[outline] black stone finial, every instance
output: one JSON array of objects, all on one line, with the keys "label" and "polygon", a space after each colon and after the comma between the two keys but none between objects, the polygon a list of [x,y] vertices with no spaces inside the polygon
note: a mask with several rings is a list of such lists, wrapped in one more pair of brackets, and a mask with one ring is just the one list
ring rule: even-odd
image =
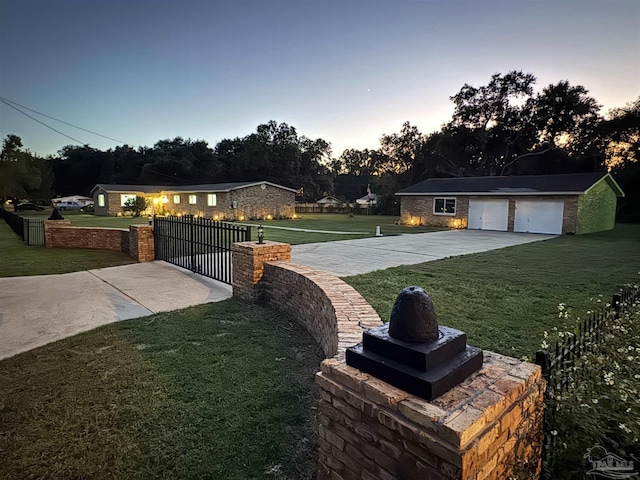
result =
[{"label": "black stone finial", "polygon": [[431,400],[441,395],[457,385],[474,372],[481,368],[483,363],[483,353],[479,348],[467,345],[467,338],[464,332],[438,324],[434,306],[429,296],[421,287],[406,287],[399,295],[394,305],[390,322],[364,331],[362,343],[346,349],[346,361],[348,365],[370,374],[388,383],[427,400]]},{"label": "black stone finial", "polygon": [[54,207],[53,211],[51,215],[48,219],[49,220],[62,220],[64,219],[62,215],[60,213],[57,208]]},{"label": "black stone finial", "polygon": [[438,322],[434,305],[428,293],[422,288],[415,286],[411,286],[403,289],[396,299],[392,311],[389,324],[389,335],[395,339],[410,342],[429,342],[436,341],[439,337]]}]

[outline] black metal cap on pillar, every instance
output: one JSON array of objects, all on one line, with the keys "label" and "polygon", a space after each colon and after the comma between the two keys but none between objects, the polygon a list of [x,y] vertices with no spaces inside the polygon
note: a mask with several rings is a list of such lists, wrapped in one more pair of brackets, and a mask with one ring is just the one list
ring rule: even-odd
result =
[{"label": "black metal cap on pillar", "polygon": [[363,333],[363,342],[346,350],[346,361],[348,365],[359,369],[403,390],[427,400],[431,400],[445,393],[482,367],[483,355],[479,348],[467,345],[467,339],[465,333],[449,327],[439,326],[434,305],[426,291],[419,287],[412,286],[402,290],[395,302],[389,323],[371,329]]}]

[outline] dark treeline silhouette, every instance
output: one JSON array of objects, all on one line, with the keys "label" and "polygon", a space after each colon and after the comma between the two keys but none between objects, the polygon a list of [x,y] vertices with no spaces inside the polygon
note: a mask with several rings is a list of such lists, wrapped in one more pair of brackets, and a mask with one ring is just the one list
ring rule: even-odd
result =
[{"label": "dark treeline silhouette", "polygon": [[295,127],[273,121],[259,125],[254,133],[232,139],[223,139],[212,148],[205,141],[180,138],[161,140],[151,147],[134,148],[126,145],[103,151],[86,146],[67,146],[47,159],[36,157],[23,148],[20,137],[10,135],[4,140],[0,164],[0,196],[43,199],[52,195],[87,194],[96,183],[176,185],[258,180],[266,180],[304,191],[299,200],[314,201],[329,193],[350,202],[364,195],[369,184],[378,197],[378,211],[394,212],[394,193],[410,184],[433,177],[569,173],[611,170],[628,194],[621,207],[632,216],[639,211],[640,161],[640,100],[609,112],[605,118],[599,114],[600,107],[584,87],[572,85],[564,80],[534,92],[535,78],[531,73],[512,71],[505,74],[494,74],[486,85],[478,87],[465,85],[451,99],[454,105],[452,119],[435,132],[425,135],[407,121],[398,133],[382,134],[379,149],[346,149],[338,159],[331,157],[331,144],[323,139],[312,140],[298,134]]}]

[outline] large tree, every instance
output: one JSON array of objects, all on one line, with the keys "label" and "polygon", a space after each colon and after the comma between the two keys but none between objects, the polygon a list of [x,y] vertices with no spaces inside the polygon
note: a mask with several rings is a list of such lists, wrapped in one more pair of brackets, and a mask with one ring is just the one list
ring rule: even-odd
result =
[{"label": "large tree", "polygon": [[220,177],[228,181],[268,180],[298,189],[302,188],[306,197],[314,200],[327,193],[334,193],[328,167],[331,155],[331,144],[322,139],[310,139],[304,136],[299,136],[294,126],[270,121],[265,124],[258,125],[256,132],[242,138],[224,139],[217,144],[215,150],[215,160],[221,163]]},{"label": "large tree", "polygon": [[10,134],[3,141],[2,151],[0,153],[0,194],[4,199],[15,197],[19,199],[28,198],[35,200],[50,200],[52,176],[48,163],[43,159],[33,155],[23,147],[22,139],[18,135]]},{"label": "large tree", "polygon": [[451,98],[455,107],[452,120],[444,127],[446,132],[464,137],[472,136],[473,140],[469,158],[465,160],[465,174],[492,175],[502,174],[504,166],[519,154],[525,152],[530,145],[532,134],[530,118],[532,106],[530,100],[536,78],[531,74],[520,71],[511,71],[504,75],[497,73],[493,75],[487,85],[478,87],[465,84],[458,93]]}]

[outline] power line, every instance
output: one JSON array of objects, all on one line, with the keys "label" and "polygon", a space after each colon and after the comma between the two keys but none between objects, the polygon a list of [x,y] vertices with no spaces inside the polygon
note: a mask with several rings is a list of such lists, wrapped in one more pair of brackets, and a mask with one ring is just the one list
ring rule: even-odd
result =
[{"label": "power line", "polygon": [[59,131],[52,127],[39,120],[24,112],[18,108],[4,100],[4,99],[0,97],[0,101],[6,105],[14,109],[20,113],[48,128],[59,134],[64,136],[80,144],[81,145],[86,146],[85,143],[70,136],[64,133]]},{"label": "power line", "polygon": [[123,144],[127,144],[127,142],[92,131],[78,126],[51,116],[30,108],[8,99],[0,96],[0,100],[5,103],[7,102],[35,113],[42,116],[75,128],[92,134],[98,136]]}]

